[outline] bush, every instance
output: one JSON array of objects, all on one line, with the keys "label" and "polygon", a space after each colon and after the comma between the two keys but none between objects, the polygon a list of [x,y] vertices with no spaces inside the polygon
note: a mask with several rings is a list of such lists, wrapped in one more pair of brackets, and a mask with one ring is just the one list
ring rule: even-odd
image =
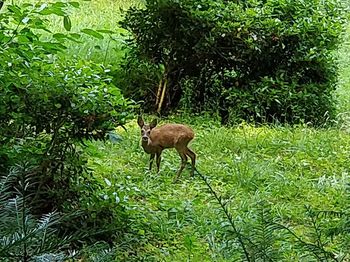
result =
[{"label": "bush", "polygon": [[[122,25],[132,33],[133,37],[130,44],[139,58],[155,64],[164,64],[163,76],[166,80],[161,88],[167,95],[163,108],[178,108],[179,99],[170,98],[182,97],[182,104],[194,111],[206,109],[218,108],[224,122],[236,119],[254,120],[259,122],[276,121],[293,123],[305,121],[317,124],[323,123],[326,118],[333,116],[334,103],[331,95],[335,87],[336,69],[332,51],[336,48],[345,18],[341,0],[332,0],[295,1],[289,0],[245,1],[179,0],[148,0],[144,9],[130,9]],[[156,90],[157,82],[150,92],[158,103],[162,100],[157,97],[162,93]],[[135,86],[133,90],[143,87]]]},{"label": "bush", "polygon": [[[65,28],[69,30],[71,26],[67,11],[70,6],[76,6],[77,2],[53,2],[49,4],[40,4],[34,5],[26,4],[22,6],[8,5],[6,10],[0,14],[0,85],[1,102],[0,107],[0,176],[7,176],[14,166],[26,166],[24,176],[29,176],[31,181],[26,187],[26,202],[33,216],[38,217],[55,211],[68,214],[79,211],[75,219],[64,221],[65,225],[60,227],[61,234],[70,230],[81,231],[86,229],[86,236],[91,236],[95,233],[102,237],[101,233],[111,229],[110,220],[118,221],[122,219],[124,212],[120,205],[102,200],[95,191],[101,186],[86,168],[86,160],[82,156],[82,149],[86,140],[104,140],[109,132],[122,125],[129,119],[132,107],[131,102],[125,99],[118,88],[111,83],[110,69],[106,67],[86,61],[79,61],[72,59],[67,62],[60,61],[56,54],[65,49],[65,41],[69,39],[76,40],[80,36],[76,34],[53,34],[47,29],[45,15],[55,14],[62,16]],[[11,192],[16,195],[14,190],[20,182],[15,180]],[[40,35],[45,30],[45,39]],[[75,226],[71,221],[80,221]],[[114,226],[121,227],[122,223],[114,224]]]}]

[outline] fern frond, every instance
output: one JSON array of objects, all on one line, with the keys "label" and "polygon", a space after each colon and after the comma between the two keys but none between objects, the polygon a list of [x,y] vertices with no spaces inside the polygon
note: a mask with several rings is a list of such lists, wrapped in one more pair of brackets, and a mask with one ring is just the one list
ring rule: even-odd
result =
[{"label": "fern frond", "polygon": [[45,215],[38,219],[30,214],[30,205],[29,200],[32,196],[27,192],[32,190],[35,185],[35,183],[30,176],[30,168],[19,166],[11,168],[9,174],[0,178],[0,257],[6,259],[17,261],[23,260],[23,257],[29,258],[34,261],[44,261],[48,258],[54,258],[59,260],[48,260],[51,261],[62,261],[63,256],[61,250],[66,249],[72,238],[68,237],[58,238],[57,231],[58,226],[61,222],[62,218],[56,211]]},{"label": "fern frond", "polygon": [[274,219],[271,213],[271,208],[263,202],[258,204],[256,219],[254,220],[254,224],[251,229],[250,238],[254,245],[252,248],[254,255],[256,259],[261,259],[264,261],[279,261],[280,259],[279,255],[277,251],[274,247],[275,244],[278,240],[276,236],[276,231],[278,230],[273,223]]}]

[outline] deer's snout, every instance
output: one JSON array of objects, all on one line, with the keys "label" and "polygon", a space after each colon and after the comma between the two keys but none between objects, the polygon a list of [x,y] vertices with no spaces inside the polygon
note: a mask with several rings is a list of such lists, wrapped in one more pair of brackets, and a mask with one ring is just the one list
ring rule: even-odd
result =
[{"label": "deer's snout", "polygon": [[148,141],[148,137],[146,136],[142,136],[142,141],[147,142]]}]

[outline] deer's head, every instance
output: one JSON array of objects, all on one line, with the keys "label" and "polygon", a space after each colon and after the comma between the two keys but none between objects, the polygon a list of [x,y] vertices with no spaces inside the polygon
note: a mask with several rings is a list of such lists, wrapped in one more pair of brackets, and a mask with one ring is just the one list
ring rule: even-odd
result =
[{"label": "deer's head", "polygon": [[146,124],[142,118],[143,117],[139,116],[137,121],[139,126],[141,129],[141,134],[142,142],[149,142],[151,131],[157,125],[157,121],[155,118],[150,124]]}]

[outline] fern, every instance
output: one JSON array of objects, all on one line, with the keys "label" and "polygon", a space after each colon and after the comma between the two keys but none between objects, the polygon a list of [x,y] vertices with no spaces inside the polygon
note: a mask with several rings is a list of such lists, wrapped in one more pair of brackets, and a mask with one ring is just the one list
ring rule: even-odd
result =
[{"label": "fern", "polygon": [[116,251],[107,244],[108,243],[102,242],[97,242],[92,245],[85,248],[82,252],[82,257],[85,258],[83,257],[89,258],[89,261],[94,262],[104,262],[115,261],[116,259]]},{"label": "fern", "polygon": [[309,240],[305,240],[306,236],[300,236],[296,233],[290,228],[280,223],[274,222],[276,228],[283,230],[295,239],[296,239],[299,247],[299,249],[306,251],[309,255],[313,257],[318,261],[343,261],[346,257],[340,254],[335,254],[332,252],[327,250],[326,246],[327,242],[323,240],[323,234],[322,229],[323,228],[319,227],[317,219],[312,215],[311,220],[311,224],[308,228],[313,231],[309,237]]},{"label": "fern", "polygon": [[[71,237],[58,238],[56,229],[62,219],[58,213],[54,212],[44,215],[40,218],[33,217],[30,213],[31,208],[29,201],[31,197],[27,192],[29,188],[35,186],[31,179],[30,172],[31,168],[25,165],[21,166],[18,165],[10,170],[9,174],[0,178],[0,257],[6,261],[62,261],[67,258],[62,251],[68,247]],[[49,258],[53,259],[47,260]]]},{"label": "fern", "polygon": [[214,190],[211,186],[207,178],[203,175],[196,169],[195,169],[197,173],[200,177],[205,183],[209,190],[216,200],[220,206],[224,213],[232,229],[232,233],[241,247],[244,257],[248,262],[252,261],[250,254],[249,254],[247,246],[244,235],[241,234],[240,230],[237,226],[232,216],[229,212],[225,202],[222,199]]},{"label": "fern", "polygon": [[250,238],[255,245],[250,248],[252,248],[254,256],[256,260],[267,261],[279,261],[280,257],[277,251],[274,247],[275,243],[280,240],[277,238],[276,233],[279,229],[275,226],[274,221],[275,220],[272,215],[270,207],[267,206],[263,201],[262,203],[258,203],[257,216],[253,226],[252,226],[251,230]]},{"label": "fern", "polygon": [[200,177],[205,183],[209,190],[216,200],[220,206],[224,213],[228,221],[231,228],[229,231],[239,244],[241,248],[244,259],[249,262],[250,261],[262,260],[263,261],[277,261],[278,259],[277,254],[273,248],[273,246],[275,239],[272,233],[277,229],[274,223],[269,223],[272,219],[269,213],[268,209],[261,209],[259,213],[258,226],[253,229],[254,235],[243,234],[241,228],[239,228],[235,220],[232,215],[229,211],[227,206],[227,202],[224,202],[221,197],[217,194],[211,186],[207,178],[196,170],[197,173]]},{"label": "fern", "polygon": [[[231,229],[229,231],[241,248],[241,254],[246,261],[282,261],[283,252],[276,248],[281,244],[293,245],[293,247],[296,251],[301,252],[308,258],[312,257],[318,261],[347,261],[350,239],[349,234],[350,230],[349,214],[350,207],[347,205],[343,211],[313,211],[310,207],[306,207],[307,214],[309,219],[306,225],[305,235],[300,236],[287,226],[280,223],[272,216],[270,208],[264,203],[259,203],[257,211],[257,216],[251,225],[247,225],[247,221],[242,222],[250,229],[245,232],[237,224],[231,213],[229,211],[227,205],[211,186],[207,178],[196,170],[197,173],[205,183],[211,193],[219,204],[225,215]],[[334,250],[333,246],[340,246],[333,243],[333,236],[337,234],[341,237],[336,240],[343,242],[344,250]],[[284,233],[284,239],[279,237],[280,233]],[[329,219],[334,217],[336,220]]]}]

